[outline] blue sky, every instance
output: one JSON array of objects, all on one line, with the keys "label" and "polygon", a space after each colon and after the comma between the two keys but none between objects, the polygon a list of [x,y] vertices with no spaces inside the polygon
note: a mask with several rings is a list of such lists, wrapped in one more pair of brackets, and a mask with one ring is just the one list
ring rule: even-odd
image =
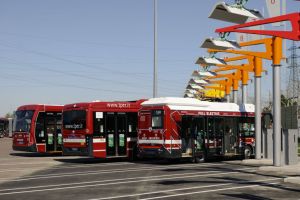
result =
[{"label": "blue sky", "polygon": [[[20,105],[35,103],[60,104],[97,100],[127,100],[152,97],[153,41],[153,0],[43,0],[1,0],[0,13],[0,72],[1,93],[0,116],[13,111]],[[158,0],[158,95],[163,96],[182,96],[184,89],[192,71],[199,67],[194,64],[198,56],[206,55],[205,51],[199,48],[203,39],[210,36],[217,36],[214,32],[215,28],[230,25],[207,18],[214,4],[219,1],[187,0]],[[247,7],[262,9],[266,3],[262,0],[250,0]],[[299,10],[300,3],[288,0],[288,9],[290,13]],[[271,81],[268,75],[265,79],[264,91],[269,91]]]}]

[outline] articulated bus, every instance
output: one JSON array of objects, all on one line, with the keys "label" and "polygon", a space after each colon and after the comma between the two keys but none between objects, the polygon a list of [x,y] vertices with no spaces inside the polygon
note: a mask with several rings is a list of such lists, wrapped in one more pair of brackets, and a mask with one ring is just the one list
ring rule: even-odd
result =
[{"label": "articulated bus", "polygon": [[254,145],[254,123],[254,105],[249,104],[239,105],[232,103],[206,102],[190,98],[176,98],[169,97],[165,98],[154,98],[142,103],[142,107],[139,112],[139,122],[138,143],[139,157],[148,157],[172,159],[188,158],[195,162],[198,162],[216,156],[244,156],[245,153],[253,152]]},{"label": "articulated bus", "polygon": [[44,153],[62,152],[62,135],[61,131],[62,121],[62,112],[63,106],[59,105],[48,105],[34,104],[32,105],[24,105],[18,108],[15,114],[13,125],[13,150]]},{"label": "articulated bus", "polygon": [[139,101],[113,102],[102,102],[98,101],[87,103],[78,103],[65,105],[63,111],[63,155],[72,155],[87,156],[97,158],[128,157],[127,158],[132,159],[136,155],[137,123],[138,110],[140,109],[141,103],[145,100],[137,100]]},{"label": "articulated bus", "polygon": [[1,138],[7,135],[8,131],[8,126],[9,122],[7,118],[0,118],[0,138]]}]

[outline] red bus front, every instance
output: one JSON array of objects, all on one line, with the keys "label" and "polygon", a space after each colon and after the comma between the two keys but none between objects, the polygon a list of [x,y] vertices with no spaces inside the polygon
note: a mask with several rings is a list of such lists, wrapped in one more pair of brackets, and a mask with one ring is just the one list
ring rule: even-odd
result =
[{"label": "red bus front", "polygon": [[83,105],[85,106],[70,107],[66,107],[65,105],[63,112],[63,154],[66,155],[72,155],[87,156],[90,154],[89,149],[89,140],[91,137],[91,133],[92,127],[89,127],[88,124],[89,119],[88,118],[88,112],[87,105]]},{"label": "red bus front", "polygon": [[35,139],[33,132],[34,132],[34,127],[31,125],[34,125],[33,120],[37,116],[37,112],[34,111],[36,110],[17,110],[15,114],[14,124],[13,131],[13,150],[23,151],[36,152],[37,150]]},{"label": "red bus front", "polygon": [[158,107],[153,107],[149,108],[145,107],[139,112],[139,124],[138,141],[139,157],[149,157],[172,158],[177,158],[181,157],[181,141],[180,137],[178,133],[177,126],[172,120],[176,120],[174,119],[170,110],[167,106],[162,106]]},{"label": "red bus front", "polygon": [[18,108],[15,114],[13,129],[13,145],[12,143],[13,150],[19,151],[38,152],[42,153],[45,152],[60,152],[62,144],[61,123],[62,106],[40,105],[26,105]]},{"label": "red bus front", "polygon": [[123,157],[133,158],[135,156],[137,136],[137,113],[143,100],[130,102],[100,102],[82,103],[66,105],[63,112],[63,154],[67,155],[88,156],[96,158]]}]

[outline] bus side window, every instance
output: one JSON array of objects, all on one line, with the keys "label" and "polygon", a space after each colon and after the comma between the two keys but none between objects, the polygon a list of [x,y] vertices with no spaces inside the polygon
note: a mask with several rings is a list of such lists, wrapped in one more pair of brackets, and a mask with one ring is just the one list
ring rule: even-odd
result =
[{"label": "bus side window", "polygon": [[163,110],[153,110],[152,113],[152,128],[155,129],[159,129],[163,128],[163,117],[164,113]]},{"label": "bus side window", "polygon": [[222,138],[224,133],[224,118],[216,117],[215,120],[215,133],[217,138]]},{"label": "bus side window", "polygon": [[208,118],[207,119],[207,136],[208,140],[207,143],[208,147],[210,147],[210,143],[212,143],[214,139],[214,125],[215,127],[214,122],[214,118],[210,117]]},{"label": "bus side window", "polygon": [[45,117],[45,113],[44,112],[40,112],[38,115],[36,123],[36,131],[35,129],[36,141],[37,143],[41,143],[45,142],[45,132],[44,128],[45,120],[44,122]]},{"label": "bus side window", "polygon": [[128,136],[132,137],[136,137],[137,135],[137,113],[127,113],[128,123]]},{"label": "bus side window", "polygon": [[104,134],[105,117],[105,113],[101,112],[94,112],[94,135],[96,135],[100,136]]}]

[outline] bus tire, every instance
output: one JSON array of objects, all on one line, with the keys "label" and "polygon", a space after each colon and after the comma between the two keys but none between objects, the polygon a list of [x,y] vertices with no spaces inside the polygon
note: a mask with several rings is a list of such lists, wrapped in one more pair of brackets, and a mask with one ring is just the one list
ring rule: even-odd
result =
[{"label": "bus tire", "polygon": [[204,163],[206,161],[205,156],[205,155],[200,156],[202,157],[199,156],[195,157],[194,160],[195,163]]},{"label": "bus tire", "polygon": [[252,148],[250,146],[246,146],[244,152],[244,158],[246,159],[250,159],[250,158],[252,154]]}]

